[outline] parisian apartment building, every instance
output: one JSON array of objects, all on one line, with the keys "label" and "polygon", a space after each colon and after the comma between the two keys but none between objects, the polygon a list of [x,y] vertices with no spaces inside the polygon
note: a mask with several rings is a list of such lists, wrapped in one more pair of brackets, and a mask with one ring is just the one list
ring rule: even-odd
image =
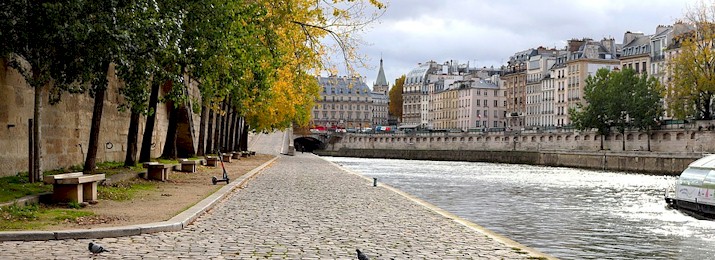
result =
[{"label": "parisian apartment building", "polygon": [[562,128],[571,124],[568,114],[569,109],[584,103],[585,80],[602,68],[613,70],[632,67],[636,72],[653,76],[666,87],[668,78],[665,62],[678,53],[678,36],[692,31],[693,26],[678,22],[672,25],[658,25],[653,33],[626,32],[619,43],[613,38],[594,39],[584,38],[568,40],[566,46],[562,49],[538,47],[520,51],[509,57],[507,64],[497,69],[477,69],[453,61],[438,63],[432,61],[421,63],[407,74],[403,92],[403,116],[401,124],[404,128],[443,129],[468,131],[506,130],[532,130]]},{"label": "parisian apartment building", "polygon": [[338,76],[319,77],[318,80],[321,90],[312,112],[313,127],[323,127],[329,129],[342,129],[351,130],[374,129],[375,127],[387,125],[388,115],[388,94],[389,86],[385,77],[381,59],[379,73],[376,81],[371,90],[367,85],[362,77]]}]

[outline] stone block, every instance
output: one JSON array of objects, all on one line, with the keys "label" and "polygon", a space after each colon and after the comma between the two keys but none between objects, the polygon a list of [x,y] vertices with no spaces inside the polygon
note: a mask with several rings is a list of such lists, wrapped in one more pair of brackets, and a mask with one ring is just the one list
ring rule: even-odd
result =
[{"label": "stone block", "polygon": [[188,172],[192,173],[196,172],[197,168],[196,170],[197,161],[191,160],[185,160],[180,162],[181,166],[181,171],[184,172]]},{"label": "stone block", "polygon": [[225,163],[231,163],[232,155],[229,153],[225,153],[223,154],[222,155],[222,161]]},{"label": "stone block", "polygon": [[146,178],[150,180],[166,181],[169,179],[168,176],[169,171],[168,169],[172,166],[170,165],[160,164],[156,163],[158,164],[148,164],[147,167],[147,171]]},{"label": "stone block", "polygon": [[206,159],[206,166],[215,167],[217,166],[218,161],[218,157],[212,156],[207,156]]}]

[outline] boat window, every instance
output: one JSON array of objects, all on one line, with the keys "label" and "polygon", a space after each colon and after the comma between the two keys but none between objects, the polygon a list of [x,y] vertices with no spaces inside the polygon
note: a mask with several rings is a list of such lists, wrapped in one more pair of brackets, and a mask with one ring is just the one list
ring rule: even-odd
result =
[{"label": "boat window", "polygon": [[703,182],[703,188],[715,189],[715,171],[710,171],[708,175],[705,178]]},{"label": "boat window", "polygon": [[711,171],[708,169],[688,168],[680,175],[679,182],[680,185],[693,186],[699,187],[703,185],[703,181],[707,174]]}]

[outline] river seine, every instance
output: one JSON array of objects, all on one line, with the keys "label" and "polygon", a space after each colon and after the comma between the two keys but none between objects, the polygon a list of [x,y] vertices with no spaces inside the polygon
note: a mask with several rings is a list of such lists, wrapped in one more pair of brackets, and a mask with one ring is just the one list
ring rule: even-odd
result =
[{"label": "river seine", "polygon": [[695,219],[665,207],[663,196],[665,189],[675,181],[677,177],[537,166],[486,163],[349,158],[339,157],[323,157],[344,167],[409,193],[450,212],[525,245],[562,259],[715,259],[715,222]]}]

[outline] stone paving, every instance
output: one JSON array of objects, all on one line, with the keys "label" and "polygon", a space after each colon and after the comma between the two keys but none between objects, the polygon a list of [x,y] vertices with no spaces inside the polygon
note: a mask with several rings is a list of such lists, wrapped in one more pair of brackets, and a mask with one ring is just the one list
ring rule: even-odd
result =
[{"label": "stone paving", "polygon": [[[359,248],[373,259],[529,259],[530,255],[515,248],[502,244],[383,187],[372,187],[371,181],[343,170],[315,155],[298,153],[294,156],[283,156],[261,173],[244,188],[237,191],[182,231],[113,238],[0,243],[0,259],[175,259],[179,258],[196,259],[356,259],[355,249]],[[87,245],[92,240],[112,251],[95,256],[88,252]],[[270,142],[253,139],[254,143],[272,144],[277,137],[273,136]]]}]

